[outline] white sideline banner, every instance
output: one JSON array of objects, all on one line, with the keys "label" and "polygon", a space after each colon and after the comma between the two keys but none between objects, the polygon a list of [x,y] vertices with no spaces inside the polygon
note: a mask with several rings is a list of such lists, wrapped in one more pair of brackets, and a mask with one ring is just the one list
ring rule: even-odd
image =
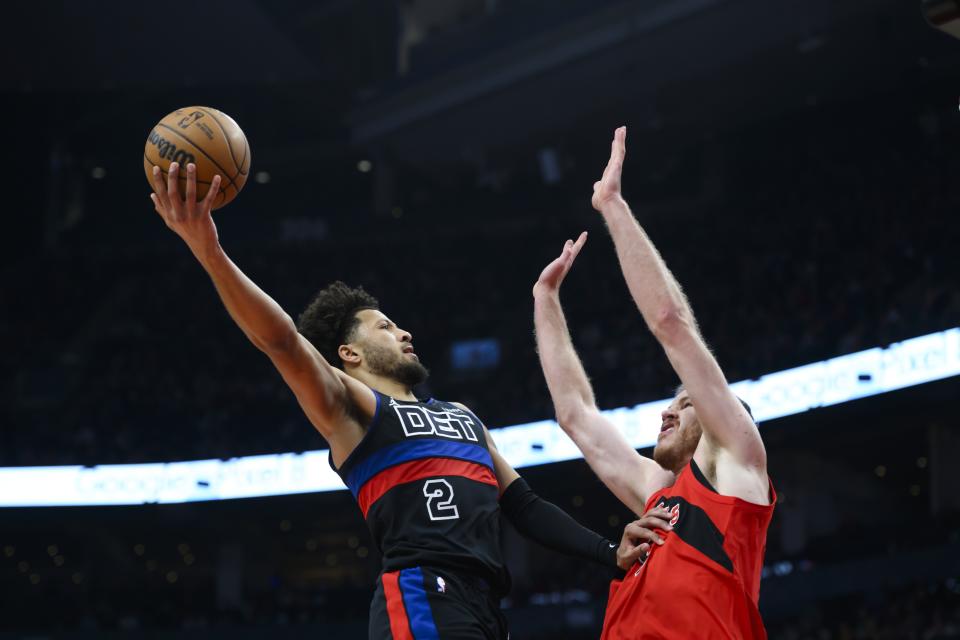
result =
[{"label": "white sideline banner", "polygon": [[[0,468],[0,507],[127,505],[233,499],[341,490],[346,488],[327,463],[328,450],[242,457],[225,460],[208,460],[143,464]],[[750,404],[756,419],[761,422],[955,376],[960,374],[960,327],[778,372],[731,385],[735,392]],[[501,453],[513,466],[519,468],[582,458],[580,452],[552,419],[495,429],[491,432]],[[635,449],[654,446],[660,425],[660,411],[669,403],[667,399],[603,411],[624,433]]]}]

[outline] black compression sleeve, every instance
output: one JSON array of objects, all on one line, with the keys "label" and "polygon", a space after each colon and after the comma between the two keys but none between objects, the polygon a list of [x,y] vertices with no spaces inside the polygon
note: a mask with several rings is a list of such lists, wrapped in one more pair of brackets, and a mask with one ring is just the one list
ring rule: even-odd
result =
[{"label": "black compression sleeve", "polygon": [[553,504],[538,497],[522,477],[511,483],[500,499],[500,509],[520,533],[546,547],[559,552],[593,561],[613,568],[617,567],[617,545],[581,525],[569,515]]}]

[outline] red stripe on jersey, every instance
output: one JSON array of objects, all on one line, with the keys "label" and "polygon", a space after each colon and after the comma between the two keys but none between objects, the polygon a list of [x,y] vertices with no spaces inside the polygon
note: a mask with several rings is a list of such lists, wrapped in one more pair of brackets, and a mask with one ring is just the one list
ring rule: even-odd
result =
[{"label": "red stripe on jersey", "polygon": [[408,618],[398,582],[399,571],[383,573],[382,577],[389,621],[393,640],[414,640],[410,627]]},{"label": "red stripe on jersey", "polygon": [[489,467],[477,463],[454,459],[440,458],[427,458],[408,462],[385,469],[374,476],[363,485],[356,498],[365,519],[371,506],[391,489],[398,485],[432,477],[449,476],[464,477],[487,485],[498,486],[496,477]]}]

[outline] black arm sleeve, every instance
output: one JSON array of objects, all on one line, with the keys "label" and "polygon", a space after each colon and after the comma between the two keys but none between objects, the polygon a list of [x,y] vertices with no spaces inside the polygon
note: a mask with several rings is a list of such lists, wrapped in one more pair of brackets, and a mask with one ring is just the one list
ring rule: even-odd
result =
[{"label": "black arm sleeve", "polygon": [[561,553],[590,560],[612,568],[617,568],[617,545],[581,525],[569,515],[553,504],[537,496],[522,477],[511,483],[500,499],[501,511],[520,533],[546,547]]}]

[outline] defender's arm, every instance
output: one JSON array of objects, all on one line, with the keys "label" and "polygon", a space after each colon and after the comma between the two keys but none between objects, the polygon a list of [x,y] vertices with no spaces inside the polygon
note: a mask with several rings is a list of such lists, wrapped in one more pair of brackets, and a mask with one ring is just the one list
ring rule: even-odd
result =
[{"label": "defender's arm", "polygon": [[575,243],[568,241],[559,257],[544,269],[534,288],[534,319],[538,353],[560,426],[576,444],[592,469],[621,502],[638,515],[643,513],[647,499],[655,491],[672,483],[673,474],[663,469],[655,462],[638,454],[618,429],[600,413],[587,375],[573,346],[559,298],[559,287],[588,236],[584,232]]},{"label": "defender's arm", "polygon": [[716,360],[703,341],[691,308],[681,288],[647,235],[638,223],[621,194],[620,179],[625,152],[625,126],[616,131],[609,162],[601,180],[594,185],[593,206],[602,214],[612,236],[623,273],[632,296],[646,323],[662,346],[693,401],[705,437],[712,446],[729,452],[738,464],[766,474],[766,453],[756,425],[730,388]]}]

